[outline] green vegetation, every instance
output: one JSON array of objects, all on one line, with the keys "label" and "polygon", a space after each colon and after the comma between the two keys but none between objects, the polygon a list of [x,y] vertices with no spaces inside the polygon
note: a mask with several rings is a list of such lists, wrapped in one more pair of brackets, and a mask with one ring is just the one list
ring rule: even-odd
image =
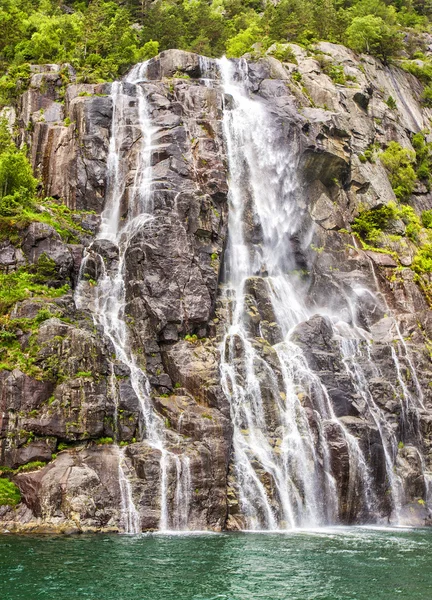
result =
[{"label": "green vegetation", "polygon": [[18,487],[12,482],[7,479],[0,478],[0,506],[4,506],[7,505],[11,506],[15,506],[19,503],[21,499],[21,495]]},{"label": "green vegetation", "polygon": [[376,242],[382,231],[388,228],[390,223],[397,218],[397,209],[394,203],[387,204],[389,205],[369,210],[361,211],[358,217],[353,221],[352,230],[362,238],[369,242]]},{"label": "green vegetation", "polygon": [[368,146],[364,153],[359,155],[359,158],[362,163],[368,162],[375,163],[379,155],[381,149],[379,144],[377,143],[373,143]]},{"label": "green vegetation", "polygon": [[414,168],[416,160],[416,155],[414,151],[403,147],[396,142],[390,142],[385,151],[380,154],[380,160],[388,172],[390,182],[397,198],[400,200],[406,200],[412,194],[417,178]]},{"label": "green vegetation", "polygon": [[428,228],[426,229],[432,228],[432,210],[427,210],[422,212],[421,219],[423,227]]},{"label": "green vegetation", "polygon": [[184,338],[184,339],[190,343],[192,343],[194,344],[198,342],[198,338],[196,334],[190,335],[191,334],[186,334]]},{"label": "green vegetation", "polygon": [[432,179],[432,143],[426,141],[426,136],[421,132],[414,135],[412,139],[412,143],[416,154],[416,174],[418,179],[423,181],[430,190]]},{"label": "green vegetation", "polygon": [[21,267],[17,271],[5,274],[0,272],[0,315],[4,315],[16,302],[24,300],[30,297],[35,297],[56,298],[66,293],[70,289],[68,285],[56,288],[40,283],[42,278],[38,270],[29,268]]},{"label": "green vegetation", "polygon": [[[391,142],[381,154],[375,149],[375,156],[378,156],[388,172],[389,178],[398,201],[366,210],[361,210],[352,224],[352,229],[362,243],[363,247],[392,255],[397,262],[399,258],[396,243],[406,247],[407,239],[415,245],[416,251],[410,268],[415,272],[415,279],[424,292],[428,301],[432,304],[432,289],[427,274],[432,273],[432,210],[423,211],[420,215],[407,203],[416,185],[421,182],[430,190],[432,182],[432,143],[428,141],[424,131],[412,136],[413,150],[406,148],[395,142]],[[399,235],[402,221],[404,228],[403,235]],[[358,158],[367,161],[366,153]]]},{"label": "green vegetation", "polygon": [[113,444],[114,442],[113,438],[109,437],[102,437],[97,439],[96,438],[95,443],[98,445],[102,445]]},{"label": "green vegetation", "polygon": [[19,232],[33,222],[41,222],[53,227],[65,242],[72,243],[79,241],[78,235],[85,232],[75,220],[81,213],[72,211],[66,206],[50,198],[41,199],[37,197],[36,192],[38,181],[33,176],[31,166],[26,154],[26,148],[18,149],[13,140],[6,121],[3,117],[0,121],[0,240],[7,239],[17,244],[20,239]]},{"label": "green vegetation", "polygon": [[[0,315],[0,369],[11,370],[18,368],[22,371],[38,379],[42,379],[44,375],[47,376],[36,363],[39,347],[36,342],[37,332],[40,323],[55,315],[47,309],[42,308],[34,318],[22,318],[12,319],[7,315]],[[27,333],[31,333],[25,349],[21,345],[19,336]],[[2,287],[0,273],[0,281],[1,295],[6,295],[6,289]],[[52,290],[58,292],[65,292],[61,287],[60,290]],[[52,291],[48,287],[47,291]]]},{"label": "green vegetation", "polygon": [[392,110],[396,110],[397,109],[397,105],[395,99],[391,96],[389,96],[386,101],[387,106]]},{"label": "green vegetation", "polygon": [[[254,50],[265,51],[276,42],[275,57],[292,62],[294,58],[285,43],[294,42],[307,46],[319,40],[344,43],[356,51],[370,53],[386,61],[400,54],[402,49],[409,58],[416,58],[425,49],[421,33],[427,31],[432,13],[432,4],[428,1],[395,0],[284,0],[274,3],[263,0],[157,0],[152,2],[109,0],[66,0],[63,4],[52,0],[3,0],[0,11],[1,34],[0,51],[0,104],[8,104],[29,85],[29,63],[69,63],[77,70],[79,81],[96,82],[113,79],[124,73],[131,64],[151,57],[168,48],[179,48],[211,56],[238,56]],[[62,74],[66,83],[68,75],[66,70]]]},{"label": "green vegetation", "polygon": [[40,461],[33,461],[21,466],[14,470],[14,473],[18,474],[19,473],[32,471],[37,470],[46,466],[46,462]]},{"label": "green vegetation", "polygon": [[87,378],[92,378],[93,376],[92,372],[90,371],[78,371],[75,376],[78,378],[80,377]]},{"label": "green vegetation", "polygon": [[[35,365],[38,348],[35,341],[37,329],[43,321],[57,315],[52,313],[47,307],[42,307],[33,319],[11,319],[8,314],[13,305],[28,298],[47,300],[64,295],[70,287],[59,277],[58,268],[54,260],[43,253],[35,263],[23,266],[12,272],[0,272],[0,368],[11,370],[17,367],[27,374],[40,378],[43,374],[40,368]],[[0,122],[0,241],[7,240],[18,246],[22,237],[19,233],[33,222],[40,222],[51,226],[57,231],[63,240],[70,243],[78,241],[78,235],[84,231],[73,219],[80,218],[80,213],[69,210],[66,206],[57,203],[52,199],[39,199],[36,194],[38,182],[33,176],[29,162],[25,154],[25,149],[19,150],[14,143],[3,118]],[[18,337],[23,333],[31,333],[30,337],[24,350]]]}]

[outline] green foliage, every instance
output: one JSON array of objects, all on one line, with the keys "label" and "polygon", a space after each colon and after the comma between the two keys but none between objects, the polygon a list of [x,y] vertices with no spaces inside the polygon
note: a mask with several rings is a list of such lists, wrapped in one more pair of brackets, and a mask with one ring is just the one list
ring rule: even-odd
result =
[{"label": "green foliage", "polygon": [[15,506],[19,503],[21,499],[21,495],[18,487],[12,482],[7,479],[0,478],[0,506],[4,506],[6,505],[11,506]]},{"label": "green foliage", "polygon": [[388,24],[380,16],[376,16],[372,14],[366,14],[368,15],[355,17],[346,31],[346,37],[348,45],[357,52],[371,54],[386,61],[392,56],[398,55],[403,48],[401,33],[396,27]]},{"label": "green foliage", "polygon": [[274,49],[269,53],[274,57],[282,62],[287,62],[297,64],[297,60],[295,55],[290,45],[277,43]]},{"label": "green foliage", "polygon": [[[30,65],[25,63],[24,64],[16,65],[12,64],[6,73],[0,77],[0,106],[8,105],[14,101],[22,93],[27,89],[30,81]],[[1,15],[0,17],[0,23],[1,21]]]},{"label": "green foliage", "polygon": [[331,78],[333,82],[341,85],[345,85],[347,80],[345,75],[343,66],[335,64],[328,58],[322,54],[317,54],[316,57],[321,67],[322,71],[326,74]]},{"label": "green foliage", "polygon": [[398,215],[396,207],[393,203],[389,203],[388,205],[368,210],[362,211],[354,221],[351,229],[367,241],[371,242],[375,242],[378,238],[382,231],[386,229],[392,221],[396,219]]},{"label": "green foliage", "polygon": [[95,440],[95,441],[97,445],[102,445],[113,444],[114,442],[113,438],[109,437],[102,437]]},{"label": "green foliage", "polygon": [[15,473],[19,473],[28,472],[32,471],[37,470],[46,466],[46,462],[40,461],[33,461],[21,466],[14,470]]},{"label": "green foliage", "polygon": [[422,226],[428,229],[432,228],[432,210],[425,210],[427,211],[423,211],[421,215]]},{"label": "green foliage", "polygon": [[228,57],[239,57],[248,52],[252,51],[252,45],[257,42],[258,42],[261,36],[261,32],[256,25],[253,25],[240,32],[228,41],[226,45],[226,53]]},{"label": "green foliage", "polygon": [[24,208],[30,208],[36,189],[37,181],[33,176],[31,166],[24,153],[18,150],[14,144],[8,131],[8,125],[6,119],[0,119],[0,217],[8,217],[16,215]]},{"label": "green foliage", "polygon": [[0,315],[5,314],[16,302],[24,300],[30,297],[55,298],[65,294],[69,288],[68,284],[59,288],[52,288],[40,283],[40,278],[39,274],[31,273],[23,267],[14,272],[8,273],[0,273]]},{"label": "green foliage", "polygon": [[86,378],[90,378],[93,376],[91,371],[78,371],[75,376],[78,378],[81,377]]},{"label": "green foliage", "polygon": [[23,150],[18,150],[14,143],[5,118],[0,120],[0,240],[7,239],[13,242],[19,240],[18,232],[34,221],[45,223],[53,227],[60,235],[64,241],[72,243],[78,241],[78,235],[85,232],[76,222],[74,218],[79,217],[82,213],[74,211],[50,198],[40,199],[36,197],[37,180],[33,176],[31,166]]},{"label": "green foliage", "polygon": [[416,272],[420,274],[423,273],[428,273],[432,272],[432,243],[427,243],[422,245],[413,260],[411,268]]},{"label": "green foliage", "polygon": [[392,110],[396,110],[397,109],[397,105],[395,100],[391,95],[387,98],[386,102],[387,106]]},{"label": "green foliage", "polygon": [[426,62],[421,65],[414,61],[403,61],[399,64],[403,70],[410,73],[416,77],[421,81],[426,84],[432,81],[432,65],[430,62]]},{"label": "green foliage", "polygon": [[431,108],[432,106],[432,87],[431,85],[427,85],[423,90],[421,99],[422,103],[425,107]]},{"label": "green foliage", "polygon": [[151,40],[146,42],[143,47],[139,51],[139,60],[144,61],[149,59],[155,56],[159,53],[159,42]]},{"label": "green foliage", "polygon": [[192,343],[194,344],[198,342],[198,338],[196,334],[190,335],[191,334],[186,334],[188,335],[185,335],[184,339],[190,343]]},{"label": "green foliage", "polygon": [[419,235],[422,227],[421,220],[418,216],[415,211],[410,205],[404,205],[399,208],[398,213],[398,217],[405,223],[406,227],[406,235],[413,241],[417,243],[419,240]]},{"label": "green foliage", "polygon": [[417,178],[421,180],[430,188],[432,180],[432,143],[426,141],[425,134],[421,132],[414,135],[413,134],[412,143],[415,150],[416,158],[416,170]]},{"label": "green foliage", "polygon": [[[7,314],[0,317],[0,369],[12,370],[17,368],[29,375],[38,379],[42,379],[47,376],[37,364],[37,355],[39,350],[36,333],[41,323],[54,315],[47,308],[41,308],[34,318],[21,318],[13,319]],[[20,337],[23,333],[30,334],[25,348],[22,347]],[[0,293],[5,294],[2,289]]]},{"label": "green foliage", "polygon": [[380,155],[380,159],[389,174],[389,179],[396,196],[400,200],[405,200],[409,198],[413,191],[417,179],[414,167],[416,157],[414,151],[402,147],[398,142],[390,142],[386,150]]},{"label": "green foliage", "polygon": [[359,154],[359,158],[362,163],[371,162],[371,163],[375,163],[379,155],[380,147],[379,143],[374,143],[370,144],[363,154]]},{"label": "green foliage", "polygon": [[[307,46],[320,39],[348,44],[357,52],[368,52],[386,60],[398,55],[404,43],[408,57],[424,51],[420,33],[428,29],[428,19],[432,11],[424,12],[423,2],[408,3],[403,0],[281,0],[276,3],[259,0],[154,0],[150,3],[139,0],[90,0],[72,3],[73,10],[67,11],[55,0],[45,0],[31,4],[26,0],[4,0],[0,9],[2,36],[0,43],[0,105],[10,104],[29,84],[29,63],[70,63],[76,70],[80,81],[94,83],[119,77],[135,62],[146,60],[169,48],[179,48],[211,56],[229,55],[237,57],[251,50],[253,44],[258,43],[264,51],[276,42],[274,55],[282,61],[296,62],[285,42],[295,42]],[[334,72],[334,77],[339,78],[341,72]]]}]

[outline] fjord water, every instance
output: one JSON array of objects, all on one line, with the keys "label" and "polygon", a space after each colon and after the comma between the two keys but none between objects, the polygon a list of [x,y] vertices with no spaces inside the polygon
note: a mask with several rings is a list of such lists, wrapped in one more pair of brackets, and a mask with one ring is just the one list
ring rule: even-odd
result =
[{"label": "fjord water", "polygon": [[232,534],[192,535],[92,536],[62,537],[0,536],[0,597],[4,600],[280,600],[427,600],[432,597],[432,534],[426,530],[371,530],[354,528],[289,534]]}]

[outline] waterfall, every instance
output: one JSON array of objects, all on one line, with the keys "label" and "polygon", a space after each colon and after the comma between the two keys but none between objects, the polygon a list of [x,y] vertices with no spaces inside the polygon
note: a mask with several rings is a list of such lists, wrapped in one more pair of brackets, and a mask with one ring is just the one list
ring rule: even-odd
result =
[{"label": "waterfall", "polygon": [[[153,219],[151,154],[152,150],[152,137],[156,131],[152,124],[149,106],[145,95],[146,63],[141,63],[132,68],[123,81],[113,83],[111,92],[113,107],[112,126],[107,163],[107,189],[98,240],[108,240],[118,249],[118,260],[108,269],[103,258],[93,247],[89,249],[81,267],[81,276],[76,295],[77,306],[91,309],[96,324],[100,326],[114,347],[117,360],[128,368],[132,387],[138,399],[140,408],[140,437],[160,453],[160,530],[187,529],[190,489],[190,471],[188,458],[178,456],[166,449],[164,420],[154,411],[150,386],[146,373],[135,355],[125,317],[126,293],[125,285],[126,277],[125,257],[132,239],[142,226]],[[137,533],[141,531],[139,511],[135,505],[130,477],[131,469],[128,465],[124,448],[118,452],[119,483],[121,498],[121,519],[126,533]],[[88,303],[89,288],[82,276],[90,257],[96,262],[99,274],[97,283],[90,291],[92,302]],[[115,402],[115,420],[114,429],[118,443],[118,400],[114,375],[112,369],[111,380],[111,393]],[[167,495],[171,479],[175,490],[172,514],[170,514]],[[127,156],[127,146],[137,146],[132,156]],[[127,212],[122,208],[127,203]]]},{"label": "waterfall", "polygon": [[[314,526],[335,522],[339,513],[337,483],[333,474],[329,436],[337,436],[346,449],[349,464],[348,500],[352,505],[347,512],[360,504],[365,515],[372,511],[375,502],[368,465],[355,437],[350,434],[336,417],[326,389],[309,367],[300,348],[290,341],[290,335],[296,325],[312,316],[308,312],[291,241],[300,231],[302,224],[302,210],[297,202],[296,159],[295,139],[290,152],[286,145],[277,146],[278,125],[263,103],[249,98],[247,64],[243,59],[236,64],[223,58],[220,62],[224,93],[233,100],[224,111],[224,128],[230,173],[229,212],[229,237],[227,251],[227,286],[225,297],[231,316],[221,348],[221,373],[223,389],[230,402],[232,420],[235,476],[246,527],[252,529],[284,529],[302,526]],[[252,334],[254,313],[249,308],[251,291],[258,285],[268,298],[273,322],[273,332],[258,331],[261,347]]]},{"label": "waterfall", "polygon": [[[240,503],[240,526],[253,530],[281,530],[330,524],[376,521],[379,515],[395,524],[402,523],[406,483],[399,451],[406,441],[422,465],[427,504],[432,490],[432,479],[426,470],[419,427],[423,396],[414,365],[395,318],[391,317],[394,339],[385,341],[394,379],[389,385],[400,407],[399,423],[390,420],[370,384],[371,378],[386,379],[373,359],[373,335],[360,324],[357,295],[368,294],[385,315],[392,314],[384,298],[380,299],[378,282],[371,262],[377,292],[355,287],[349,293],[336,280],[339,313],[330,306],[316,307],[308,296],[310,264],[305,259],[313,234],[298,181],[299,142],[297,128],[277,115],[261,96],[252,94],[253,78],[246,61],[210,61],[200,57],[201,84],[224,91],[223,130],[229,170],[229,217],[221,302],[228,315],[220,347],[221,388],[229,401],[233,435],[233,461],[228,476]],[[117,445],[121,524],[126,533],[141,532],[136,476],[126,447],[120,448],[119,401],[115,368],[116,361],[126,366],[140,407],[139,438],[159,453],[159,530],[188,530],[188,516],[193,503],[190,457],[171,451],[169,442],[176,434],[166,434],[164,419],[154,410],[150,384],[140,357],[135,351],[126,318],[126,256],[134,235],[154,220],[152,166],[152,141],[157,133],[146,92],[146,63],[136,65],[124,80],[112,85],[113,116],[107,163],[107,191],[98,239],[84,256],[76,298],[77,306],[91,310],[95,323],[103,330],[115,350],[116,360],[112,363],[109,383],[114,405],[114,432]],[[310,356],[296,342],[296,329],[316,316],[322,319],[335,346],[342,375],[349,383],[351,395],[362,405],[361,416],[355,423],[337,417],[325,380],[310,365]],[[369,427],[382,456],[381,480],[372,469],[372,450],[356,431],[357,426]],[[84,276],[88,260],[97,266],[97,285],[89,285]],[[109,243],[116,253],[116,259],[106,262],[97,244]],[[404,376],[404,368],[410,371],[411,383]],[[222,80],[216,79],[215,63]],[[179,435],[183,414],[178,423]]]}]

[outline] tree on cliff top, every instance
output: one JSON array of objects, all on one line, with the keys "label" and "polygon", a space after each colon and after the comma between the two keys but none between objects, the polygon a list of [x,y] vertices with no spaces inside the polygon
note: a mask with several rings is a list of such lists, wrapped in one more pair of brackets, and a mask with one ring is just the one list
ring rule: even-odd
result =
[{"label": "tree on cliff top", "polygon": [[[249,51],[257,41],[264,50],[276,42],[296,42],[307,46],[312,42],[320,40],[349,44],[355,51],[368,52],[386,60],[400,52],[403,38],[402,32],[409,32],[404,41],[406,51],[414,53],[416,45],[406,40],[416,39],[430,28],[429,18],[432,18],[432,0],[281,0],[276,4],[262,0],[155,0],[149,3],[142,0],[68,0],[62,4],[55,0],[0,0],[0,23],[2,30],[0,45],[0,75],[25,63],[72,63],[83,81],[93,82],[115,79],[125,72],[131,64],[149,56],[151,52],[175,47],[218,57],[225,53],[237,56]],[[11,85],[11,81],[1,80],[0,91],[6,85]]]}]

